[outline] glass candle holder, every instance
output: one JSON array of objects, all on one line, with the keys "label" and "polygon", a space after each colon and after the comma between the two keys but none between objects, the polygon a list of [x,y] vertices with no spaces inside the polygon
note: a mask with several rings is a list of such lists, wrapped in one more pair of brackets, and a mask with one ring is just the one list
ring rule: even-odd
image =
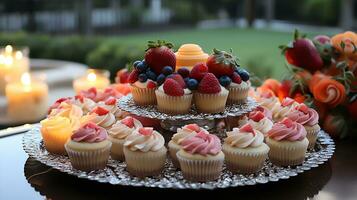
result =
[{"label": "glass candle holder", "polygon": [[85,75],[78,78],[73,81],[73,87],[75,91],[77,94],[84,90],[87,90],[93,87],[97,88],[98,90],[102,90],[109,86],[110,85],[110,81],[109,76],[110,78],[110,73],[108,70],[88,69]]},{"label": "glass candle holder", "polygon": [[6,79],[7,82],[5,90],[7,102],[7,114],[9,118],[15,121],[20,122],[33,122],[38,121],[46,116],[48,107],[48,86],[46,82],[45,74],[36,74],[24,73],[19,78],[15,76],[7,76]]},{"label": "glass candle holder", "polygon": [[14,77],[18,77],[18,78],[24,73],[29,71],[29,51],[28,47],[25,47],[16,49],[10,45],[6,45],[8,46],[2,47],[0,49],[0,95],[4,95],[5,93],[5,88],[6,82],[5,78],[8,76]]}]

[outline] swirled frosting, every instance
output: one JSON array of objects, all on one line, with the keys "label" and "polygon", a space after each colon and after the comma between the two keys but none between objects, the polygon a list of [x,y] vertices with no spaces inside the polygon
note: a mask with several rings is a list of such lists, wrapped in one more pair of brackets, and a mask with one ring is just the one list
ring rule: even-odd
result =
[{"label": "swirled frosting", "polygon": [[49,117],[58,116],[65,117],[69,119],[71,124],[72,129],[76,129],[80,127],[80,120],[83,115],[83,113],[82,109],[78,106],[65,101],[61,103],[60,104],[57,109],[52,109],[51,114],[50,112]]},{"label": "swirled frosting", "polygon": [[[201,128],[196,124],[189,124],[182,127],[183,128],[178,128],[177,131],[178,132],[174,134],[171,140],[177,144],[181,144],[182,140],[185,139],[185,138],[193,135],[196,134],[202,130],[206,131],[205,130]],[[208,134],[207,130],[206,133]]]},{"label": "swirled frosting", "polygon": [[298,141],[303,140],[306,136],[306,131],[304,127],[300,124],[296,122],[295,122],[288,118],[284,118],[283,120],[279,122],[274,124],[271,130],[267,133],[268,137],[278,141],[284,140],[291,141]]},{"label": "swirled frosting", "polygon": [[255,120],[250,119],[248,122],[253,128],[253,129],[257,130],[261,132],[265,135],[272,127],[273,126],[273,122],[269,119],[265,117],[266,118],[264,118],[258,122],[253,121]]},{"label": "swirled frosting", "polygon": [[221,144],[219,139],[216,135],[208,134],[204,131],[200,131],[200,132],[191,137],[188,137],[184,139],[181,143],[182,149],[191,154],[199,154],[203,156],[212,155],[217,155],[221,150]]},{"label": "swirled frosting", "polygon": [[263,113],[265,117],[266,117],[271,120],[272,118],[272,112],[267,108],[263,106],[258,106],[255,110],[255,111],[259,111]]},{"label": "swirled frosting", "polygon": [[72,128],[70,124],[70,120],[68,118],[59,116],[55,116],[44,119],[40,122],[41,124],[42,129],[49,133],[71,133],[73,129]]},{"label": "swirled frosting", "polygon": [[76,142],[95,143],[103,141],[107,139],[107,131],[103,128],[93,123],[89,122],[77,130],[72,133],[71,140],[72,140]]},{"label": "swirled frosting", "polygon": [[92,114],[96,113],[96,116],[92,121],[98,125],[103,127],[106,128],[110,127],[111,126],[115,123],[116,120],[114,115],[110,112],[104,108],[100,107],[96,107],[92,112]]},{"label": "swirled frosting", "polygon": [[113,97],[111,97],[106,100],[107,101],[102,101],[98,103],[98,105],[108,110],[118,119],[124,118],[124,117],[128,115],[127,112],[123,111],[122,110],[118,108],[117,103],[117,99]]},{"label": "swirled frosting", "polygon": [[268,109],[268,110],[272,110],[275,106],[280,105],[280,103],[277,97],[272,96],[267,98],[263,97],[258,98],[258,100],[257,100],[260,105],[261,106],[262,106]]},{"label": "swirled frosting", "polygon": [[118,139],[124,139],[129,135],[133,133],[133,131],[139,128],[143,127],[140,121],[132,117],[129,116],[117,122],[108,130],[108,134],[112,137]]},{"label": "swirled frosting", "polygon": [[278,120],[283,118],[287,116],[295,107],[299,105],[299,103],[292,99],[287,97],[282,101],[281,105],[277,104],[273,108],[272,110],[274,119],[276,119]]},{"label": "swirled frosting", "polygon": [[317,124],[318,122],[319,117],[317,112],[314,109],[310,108],[303,104],[300,105],[294,108],[294,110],[287,115],[288,118],[294,121],[303,125],[312,126]]},{"label": "swirled frosting", "polygon": [[[264,139],[264,135],[258,130],[254,130],[252,126],[249,124],[247,124],[240,128],[233,128],[233,130],[229,132],[227,132],[227,136],[224,140],[225,143],[233,147],[239,148],[258,147],[263,144]],[[251,126],[252,127],[249,127],[247,126]]]},{"label": "swirled frosting", "polygon": [[137,129],[125,139],[124,146],[126,147],[132,151],[139,151],[143,152],[156,151],[160,150],[164,145],[165,142],[163,136],[152,128],[146,127],[141,128]]}]

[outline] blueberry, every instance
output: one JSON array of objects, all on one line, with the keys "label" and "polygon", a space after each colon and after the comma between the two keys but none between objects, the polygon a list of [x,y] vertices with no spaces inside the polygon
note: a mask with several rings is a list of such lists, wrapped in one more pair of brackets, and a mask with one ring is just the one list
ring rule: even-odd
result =
[{"label": "blueberry", "polygon": [[230,85],[232,81],[230,77],[226,76],[221,76],[223,77],[220,77],[219,81],[222,86],[226,87]]},{"label": "blueberry", "polygon": [[187,87],[191,90],[193,90],[197,89],[198,85],[198,81],[195,79],[189,79],[187,83]]},{"label": "blueberry", "polygon": [[187,86],[187,84],[190,79],[191,78],[188,77],[184,78],[184,80],[186,84]]},{"label": "blueberry", "polygon": [[133,65],[135,67],[140,63],[142,62],[138,60],[134,62]]},{"label": "blueberry", "polygon": [[139,74],[138,78],[140,82],[146,82],[148,78],[146,74],[144,73],[140,73],[142,74]]},{"label": "blueberry", "polygon": [[250,77],[249,72],[245,71],[247,70],[241,69],[238,71],[238,73],[243,81],[248,81]]},{"label": "blueberry", "polygon": [[177,72],[184,78],[188,77],[190,72],[190,70],[188,68],[184,67],[180,68],[179,68]]},{"label": "blueberry", "polygon": [[163,84],[166,78],[167,77],[163,74],[160,74],[157,78],[157,80],[156,80],[158,84],[159,85]]},{"label": "blueberry", "polygon": [[148,65],[144,59],[141,61],[143,64],[143,65],[148,66]]},{"label": "blueberry", "polygon": [[166,66],[162,69],[162,73],[165,75],[169,75],[173,73],[173,68],[170,66]]},{"label": "blueberry", "polygon": [[158,80],[157,79],[157,77],[155,73],[149,70],[148,71],[147,69],[146,74],[149,80],[150,79],[154,81]]},{"label": "blueberry", "polygon": [[234,71],[238,73],[240,69],[238,66],[235,66],[234,69]]},{"label": "blueberry", "polygon": [[147,70],[147,64],[146,66],[143,62],[139,62],[141,63],[137,64],[136,69],[140,72],[145,72],[146,68]]}]

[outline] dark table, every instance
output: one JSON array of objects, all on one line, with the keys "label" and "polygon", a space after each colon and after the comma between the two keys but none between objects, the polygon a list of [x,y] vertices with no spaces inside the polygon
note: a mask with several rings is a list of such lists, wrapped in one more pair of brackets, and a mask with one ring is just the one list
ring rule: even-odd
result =
[{"label": "dark table", "polygon": [[206,195],[221,197],[227,195],[235,199],[287,199],[291,200],[300,199],[321,199],[326,200],[357,199],[357,140],[348,140],[338,141],[336,145],[336,152],[331,160],[325,164],[286,180],[254,186],[247,186],[228,189],[221,189],[210,191],[188,191],[161,189],[145,188],[136,188],[116,186],[80,179],[70,175],[65,174],[50,168],[28,157],[22,148],[22,134],[0,138],[0,200],[21,199],[42,199],[46,198],[55,199],[100,199],[112,197],[117,199],[129,198],[146,192],[150,198],[180,196],[187,198],[187,193],[199,195],[202,197]]}]

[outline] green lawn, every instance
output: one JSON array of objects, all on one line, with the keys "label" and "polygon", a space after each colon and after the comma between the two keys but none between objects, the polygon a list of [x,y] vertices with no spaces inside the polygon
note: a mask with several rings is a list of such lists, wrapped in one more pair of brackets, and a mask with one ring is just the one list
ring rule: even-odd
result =
[{"label": "green lawn", "polygon": [[[175,44],[176,50],[182,43],[198,43],[207,52],[211,52],[213,48],[228,50],[232,48],[234,52],[240,59],[242,66],[246,67],[251,71],[263,78],[271,76],[278,78],[282,76],[285,71],[284,62],[284,58],[281,54],[278,48],[279,45],[288,43],[292,38],[292,33],[275,32],[266,30],[240,29],[235,28],[227,28],[223,29],[193,30],[174,31],[153,33],[141,33],[125,36],[121,36],[110,38],[110,42],[116,42],[130,44],[141,45],[146,44],[146,41],[156,39],[162,39],[167,40]],[[314,34],[309,34],[313,36]]]}]

